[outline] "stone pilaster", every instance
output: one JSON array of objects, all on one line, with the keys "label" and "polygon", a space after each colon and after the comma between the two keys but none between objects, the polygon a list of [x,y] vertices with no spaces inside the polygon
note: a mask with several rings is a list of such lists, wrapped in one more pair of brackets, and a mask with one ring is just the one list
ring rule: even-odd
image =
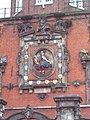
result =
[{"label": "stone pilaster", "polygon": [[0,59],[0,95],[1,97],[2,87],[2,75],[5,71],[5,67],[7,63],[7,56],[2,56]]},{"label": "stone pilaster", "polygon": [[80,104],[82,100],[80,96],[76,95],[64,95],[55,97],[54,98],[55,101],[56,103],[57,108],[56,106],[57,114],[56,120],[79,120],[80,118]]}]

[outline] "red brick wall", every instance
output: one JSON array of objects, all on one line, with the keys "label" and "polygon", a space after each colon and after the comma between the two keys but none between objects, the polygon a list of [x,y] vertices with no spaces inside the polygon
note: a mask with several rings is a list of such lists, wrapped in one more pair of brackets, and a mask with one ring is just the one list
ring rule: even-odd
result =
[{"label": "red brick wall", "polygon": [[[24,14],[26,15],[27,14],[31,15],[36,14],[43,14],[49,12],[47,13],[51,13],[59,11],[61,12],[61,8],[62,10],[61,6],[62,2],[60,2],[60,0],[59,1],[55,0],[54,1],[54,3],[49,5],[45,5],[45,8],[42,7],[42,5],[35,5],[35,0],[32,1],[27,0],[23,1],[23,3],[24,7],[23,5],[24,9]],[[53,4],[54,4],[54,5],[53,6]]]},{"label": "red brick wall", "polygon": [[[68,78],[69,82],[76,80],[81,80],[79,81],[84,82],[86,78],[85,77],[85,72],[83,68],[82,67],[80,60],[80,55],[79,57],[80,50],[85,49],[89,51],[90,51],[89,42],[88,43],[89,36],[87,26],[87,20],[74,20],[73,23],[72,27],[69,29],[68,33],[68,37],[67,44],[70,54],[70,58],[69,71]],[[71,88],[72,89],[72,91],[70,92],[74,93],[78,94],[77,93],[83,98],[83,102],[85,105],[86,97],[86,89],[84,85],[81,86],[77,88],[79,89],[75,88],[74,86],[73,89],[70,86],[69,90]]]},{"label": "red brick wall", "polygon": [[[22,5],[23,9],[21,12],[23,13],[19,15],[27,15],[40,14],[48,13],[59,12],[63,12],[64,10],[64,3],[68,1],[69,0],[62,0],[64,1],[60,0],[54,0],[53,3],[54,4],[45,5],[45,8],[42,7],[42,5],[35,5],[35,0],[30,1],[32,0],[23,0],[23,7]],[[15,0],[13,0],[12,3],[11,7],[12,9],[12,13],[14,13],[15,4]]]},{"label": "red brick wall", "polygon": [[[40,14],[51,13],[60,12],[58,13],[67,12],[80,11],[82,10],[75,7],[73,7],[68,4],[69,2],[69,0],[53,0],[53,4],[51,4],[45,5],[44,9],[42,5],[35,5],[36,1],[37,0],[31,0],[33,1],[29,0],[23,0],[22,9],[22,11],[17,14],[16,13],[16,17],[18,15],[22,16],[23,15],[30,15],[37,14],[35,15]],[[11,9],[12,9],[11,13],[13,13],[10,15],[14,16],[13,15],[15,16],[15,10],[16,5],[15,0],[12,0]],[[85,10],[89,9],[88,10],[90,9],[89,5],[90,7],[89,3],[90,4],[89,0],[85,0],[84,3]]]},{"label": "red brick wall", "polygon": [[[67,46],[69,50],[70,54],[69,72],[68,75],[68,82],[72,82],[76,80],[80,80],[81,82],[85,82],[85,72],[82,67],[80,60],[79,52],[83,49],[87,49],[90,53],[90,44],[88,41],[89,37],[87,28],[88,24],[87,23],[87,19],[84,19],[80,20],[77,19],[72,21],[73,23],[71,28],[69,28],[67,38]],[[8,56],[8,62],[6,67],[5,72],[3,75],[2,82],[3,86],[4,86],[10,83],[17,85],[18,84],[17,73],[18,68],[16,63],[19,50],[19,39],[18,32],[16,26],[12,25],[13,26],[5,26],[1,27],[1,34],[2,32],[0,39],[0,55],[1,57],[4,53],[5,54]],[[67,92],[65,93],[61,92],[63,91],[53,93],[49,93],[47,98],[41,101],[38,97],[38,95],[33,93],[31,94],[24,94],[20,95],[17,87],[11,90],[6,89],[8,88],[3,88],[2,91],[2,97],[6,99],[8,103],[7,106],[8,107],[21,107],[29,105],[32,106],[51,106],[56,105],[53,99],[54,96],[57,96],[63,94],[77,94],[81,96],[83,100],[82,104],[86,104],[86,86],[84,85],[78,86],[80,87],[75,87],[72,85],[67,87]],[[47,112],[47,110],[40,110],[48,116],[50,117],[50,116],[54,117],[56,112],[54,111]],[[84,114],[81,116],[86,116],[87,114],[83,108],[82,113]],[[90,117],[89,113],[88,113],[88,117]],[[6,24],[5,22],[4,24]]]}]

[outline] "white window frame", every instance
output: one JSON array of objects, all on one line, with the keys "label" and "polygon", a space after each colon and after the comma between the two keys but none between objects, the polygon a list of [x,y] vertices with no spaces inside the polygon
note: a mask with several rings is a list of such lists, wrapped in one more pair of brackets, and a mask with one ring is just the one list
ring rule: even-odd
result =
[{"label": "white window frame", "polygon": [[42,5],[43,7],[44,8],[46,7],[43,5],[52,4],[53,4],[53,0],[36,0],[35,6],[36,5]]},{"label": "white window frame", "polygon": [[84,10],[84,7],[83,0],[69,0],[69,5],[73,7],[77,7],[78,8]]},{"label": "white window frame", "polygon": [[[10,17],[10,12],[11,4],[11,0],[0,0],[0,18]],[[4,5],[4,3],[5,3],[5,4]]]},{"label": "white window frame", "polygon": [[22,10],[22,0],[16,0],[16,8],[15,12],[16,14]]}]

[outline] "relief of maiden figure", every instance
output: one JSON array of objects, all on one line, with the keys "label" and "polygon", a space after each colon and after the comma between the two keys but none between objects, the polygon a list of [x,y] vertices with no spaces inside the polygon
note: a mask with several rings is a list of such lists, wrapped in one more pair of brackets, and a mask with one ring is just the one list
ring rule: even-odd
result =
[{"label": "relief of maiden figure", "polygon": [[48,55],[47,55],[45,50],[42,50],[38,52],[39,53],[34,56],[34,61],[36,70],[37,70],[43,74],[49,69],[52,67],[52,64]]}]

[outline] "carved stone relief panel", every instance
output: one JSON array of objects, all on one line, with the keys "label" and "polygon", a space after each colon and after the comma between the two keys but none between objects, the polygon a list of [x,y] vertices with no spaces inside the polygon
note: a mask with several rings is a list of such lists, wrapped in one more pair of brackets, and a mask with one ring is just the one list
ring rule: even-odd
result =
[{"label": "carved stone relief panel", "polygon": [[45,47],[44,45],[43,47],[39,47],[39,50],[38,48],[33,52],[32,57],[32,71],[33,75],[34,75],[39,78],[43,78],[41,79],[46,78],[52,75],[54,71],[55,62],[54,57],[52,51],[53,50],[50,50],[47,46]]},{"label": "carved stone relief panel", "polygon": [[[63,88],[67,87],[67,77],[68,69],[69,57],[69,53],[66,46],[66,31],[65,22],[60,21],[56,22],[54,26],[52,26],[53,30],[51,30],[51,26],[47,21],[46,19],[41,18],[39,22],[39,26],[38,26],[36,31],[35,32],[31,32],[27,35],[26,35],[28,32],[27,29],[26,32],[22,33],[21,27],[18,29],[20,33],[22,35],[20,38],[20,50],[18,56],[18,60],[17,60],[19,71],[18,70],[19,82],[19,87],[21,94],[22,92],[22,90],[27,90],[31,93],[33,92],[36,87],[50,87],[54,86],[54,88]],[[33,30],[33,28],[31,27],[30,31],[34,31]],[[27,24],[25,25],[24,23],[24,26],[27,26]],[[32,26],[31,23],[30,26]],[[24,28],[26,29],[26,27]]]}]

